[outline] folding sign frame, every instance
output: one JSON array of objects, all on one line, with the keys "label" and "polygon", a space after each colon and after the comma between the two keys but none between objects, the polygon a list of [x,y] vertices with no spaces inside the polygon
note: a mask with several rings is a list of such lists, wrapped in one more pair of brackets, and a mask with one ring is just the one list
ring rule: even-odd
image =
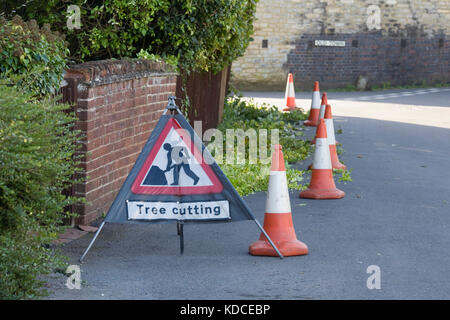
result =
[{"label": "folding sign frame", "polygon": [[189,222],[225,222],[245,220],[253,220],[279,256],[284,258],[264,229],[222,171],[200,139],[196,134],[175,103],[175,97],[171,96],[167,106],[111,206],[106,216],[80,259],[82,261],[94,243],[106,222],[125,223],[139,223],[169,221],[177,221],[177,233],[180,238],[180,254],[184,253],[184,223]]}]

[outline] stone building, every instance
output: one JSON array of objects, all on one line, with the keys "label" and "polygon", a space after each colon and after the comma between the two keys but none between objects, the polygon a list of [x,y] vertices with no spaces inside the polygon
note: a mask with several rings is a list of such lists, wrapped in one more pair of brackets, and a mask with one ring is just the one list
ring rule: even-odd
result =
[{"label": "stone building", "polygon": [[420,83],[424,81],[428,83],[449,82],[450,78],[450,0],[259,0],[257,7],[253,39],[244,56],[232,63],[232,84],[242,90],[284,90],[287,72],[293,72],[296,88],[311,90],[313,81],[320,80],[322,88],[344,87],[348,85],[355,85],[359,77],[366,78],[371,86],[386,83],[397,85]]}]

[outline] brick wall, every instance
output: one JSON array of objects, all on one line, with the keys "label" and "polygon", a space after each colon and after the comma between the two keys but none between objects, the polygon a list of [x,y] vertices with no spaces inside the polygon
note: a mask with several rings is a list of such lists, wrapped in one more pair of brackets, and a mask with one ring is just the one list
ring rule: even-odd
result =
[{"label": "brick wall", "polygon": [[87,177],[87,181],[82,184],[75,185],[72,192],[75,196],[84,197],[88,203],[81,205],[76,205],[73,210],[81,216],[75,220],[75,224],[87,224],[107,212],[111,204],[133,165],[167,103],[169,95],[174,95],[176,88],[176,74],[169,69],[164,63],[157,63],[145,61],[105,60],[85,63],[71,67],[65,78],[71,88],[67,88],[75,104],[75,111],[79,119],[75,127],[81,130],[86,137],[80,142],[81,146],[80,151],[84,158],[82,164],[83,172],[82,176]]},{"label": "brick wall", "polygon": [[[284,90],[287,72],[296,73],[295,82],[296,87],[311,90],[313,80],[322,80],[321,87],[343,87],[349,84],[354,85],[359,75],[366,75],[373,85],[388,82],[400,84],[409,84],[418,81],[450,81],[450,38],[450,1],[446,0],[324,0],[316,1],[294,0],[277,1],[269,0],[259,0],[257,7],[253,38],[243,57],[233,62],[231,80],[233,85],[243,90]],[[344,40],[347,47],[314,47],[314,40]],[[354,40],[359,42],[358,47],[353,47]],[[402,39],[407,47],[401,47]]]}]

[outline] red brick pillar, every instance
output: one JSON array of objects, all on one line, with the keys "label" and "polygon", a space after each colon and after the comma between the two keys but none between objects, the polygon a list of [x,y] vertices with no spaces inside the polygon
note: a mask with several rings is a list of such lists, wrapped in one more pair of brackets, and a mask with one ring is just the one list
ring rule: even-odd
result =
[{"label": "red brick pillar", "polygon": [[76,124],[76,128],[82,131],[84,138],[79,141],[83,158],[82,165],[83,170],[82,177],[87,177],[87,182],[73,186],[73,195],[86,198],[86,204],[74,206],[74,211],[80,215],[76,220],[75,224],[87,224],[106,213],[156,124],[163,110],[167,104],[168,96],[175,94],[176,86],[176,75],[166,64],[140,60],[104,60],[89,62],[73,66],[68,71],[65,78],[69,84],[73,85],[74,108],[79,120]]}]

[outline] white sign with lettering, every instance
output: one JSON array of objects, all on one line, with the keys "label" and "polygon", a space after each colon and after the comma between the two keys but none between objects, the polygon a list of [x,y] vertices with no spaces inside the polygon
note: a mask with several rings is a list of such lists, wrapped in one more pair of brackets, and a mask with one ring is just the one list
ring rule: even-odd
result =
[{"label": "white sign with lettering", "polygon": [[127,201],[128,216],[128,220],[158,220],[162,219],[167,220],[194,220],[217,219],[230,219],[229,205],[229,201],[211,201],[189,202],[180,203],[174,202],[161,202],[139,201]]},{"label": "white sign with lettering", "polygon": [[320,46],[337,47],[344,47],[346,46],[346,42],[344,41],[340,41],[322,40],[315,40],[315,46]]}]

